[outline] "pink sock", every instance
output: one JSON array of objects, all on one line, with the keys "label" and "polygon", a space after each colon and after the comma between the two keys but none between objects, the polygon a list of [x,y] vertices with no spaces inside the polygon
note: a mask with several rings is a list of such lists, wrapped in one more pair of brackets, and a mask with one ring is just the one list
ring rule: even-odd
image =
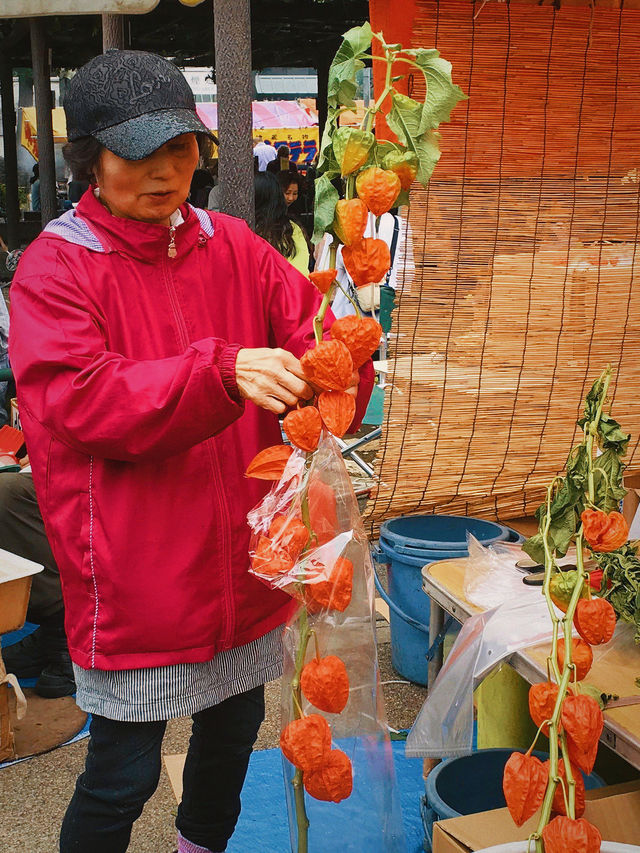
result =
[{"label": "pink sock", "polygon": [[178,833],[178,849],[177,853],[213,853],[209,849],[196,844],[183,837],[179,831]]}]

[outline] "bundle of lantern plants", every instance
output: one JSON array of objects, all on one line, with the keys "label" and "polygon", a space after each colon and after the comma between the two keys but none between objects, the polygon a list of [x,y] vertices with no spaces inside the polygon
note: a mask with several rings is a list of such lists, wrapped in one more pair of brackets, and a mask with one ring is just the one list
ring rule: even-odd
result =
[{"label": "bundle of lantern plants", "polygon": [[[535,832],[529,838],[538,853],[560,853],[565,851],[598,852],[602,841],[600,831],[583,817],[585,809],[585,788],[583,776],[592,772],[604,721],[597,691],[582,684],[593,662],[592,646],[610,642],[616,626],[616,614],[610,602],[594,593],[585,564],[585,557],[616,553],[626,545],[630,531],[618,505],[625,493],[622,483],[623,459],[629,438],[605,409],[612,371],[609,366],[593,385],[586,399],[584,415],[578,422],[584,438],[568,455],[565,476],[555,478],[548,487],[546,501],[538,508],[539,533],[525,543],[524,548],[533,559],[545,565],[543,593],[546,598],[553,627],[551,649],[547,662],[547,681],[532,685],[529,694],[529,711],[538,731],[549,738],[549,759],[543,763],[532,753],[536,740],[525,754],[513,752],[504,768],[503,789],[509,810],[518,827],[539,811],[539,818]],[[576,550],[576,570],[562,571],[556,560],[565,555],[572,544]]]},{"label": "bundle of lantern plants", "polygon": [[[377,237],[363,237],[371,213],[375,218],[375,234],[381,214],[408,201],[408,190],[415,178],[425,186],[439,157],[437,126],[464,95],[451,81],[451,66],[434,50],[403,50],[400,44],[390,45],[366,23],[347,32],[329,71],[328,118],[322,139],[315,198],[314,235],[329,238],[328,266],[309,275],[323,297],[313,324],[315,343],[300,359],[304,374],[316,394],[285,415],[282,427],[290,444],[264,448],[248,466],[247,476],[274,481],[272,489],[248,517],[252,533],[250,551],[251,571],[268,585],[288,592],[299,605],[285,632],[281,747],[284,756],[292,851],[307,853],[310,847],[323,852],[331,845],[328,833],[335,832],[334,849],[347,849],[347,834],[357,838],[358,849],[404,852],[401,818],[395,790],[388,731],[380,700],[376,658],[373,576],[368,547],[351,482],[333,436],[342,437],[353,422],[356,405],[348,390],[354,374],[380,345],[382,329],[374,317],[363,317],[354,299],[355,314],[335,320],[326,330],[326,314],[337,287],[336,256],[341,244],[344,263],[356,287],[373,286],[385,277],[391,262],[389,246]],[[384,62],[387,79],[378,99],[366,110],[361,128],[339,128],[339,114],[354,103],[357,73],[366,60]],[[342,813],[348,820],[319,821],[314,835],[305,794],[313,801],[358,805]],[[419,102],[396,91],[406,72],[423,74],[426,95]],[[377,113],[383,113],[397,140],[377,141],[372,128]],[[373,38],[379,46],[376,57],[370,53]]]}]

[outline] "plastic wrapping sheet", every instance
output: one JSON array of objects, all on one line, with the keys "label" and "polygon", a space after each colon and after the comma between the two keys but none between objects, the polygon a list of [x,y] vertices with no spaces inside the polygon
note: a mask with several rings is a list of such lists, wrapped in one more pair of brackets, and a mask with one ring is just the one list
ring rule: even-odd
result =
[{"label": "plastic wrapping sheet", "polygon": [[[325,853],[329,849],[358,853],[405,853],[405,843],[391,748],[377,666],[373,572],[356,498],[341,455],[334,441],[325,435],[313,456],[296,451],[290,459],[282,479],[248,516],[252,532],[250,551],[254,574],[270,586],[285,590],[301,603],[285,630],[282,702],[282,726],[283,732],[291,722],[318,713],[330,724],[332,748],[343,751],[350,760],[354,783],[350,795],[336,803],[318,799],[304,791],[304,807],[309,823],[307,848],[300,844],[300,797],[294,784],[304,783],[305,771],[299,770],[283,756],[283,762],[292,852],[304,849],[312,853]],[[348,700],[339,714],[317,709],[299,687],[301,666],[335,655],[344,663],[349,683]],[[269,546],[277,558],[270,564],[264,556]],[[300,524],[305,525],[308,535],[300,551],[303,534]]]},{"label": "plastic wrapping sheet", "polygon": [[552,627],[546,602],[539,587],[527,587],[522,582],[522,574],[515,570],[513,549],[508,546],[482,546],[474,539],[470,544],[470,568],[465,580],[465,595],[479,606],[494,606],[468,619],[464,624],[408,736],[406,750],[407,757],[453,757],[472,753],[473,721],[473,691],[492,669],[515,652],[551,639]]}]

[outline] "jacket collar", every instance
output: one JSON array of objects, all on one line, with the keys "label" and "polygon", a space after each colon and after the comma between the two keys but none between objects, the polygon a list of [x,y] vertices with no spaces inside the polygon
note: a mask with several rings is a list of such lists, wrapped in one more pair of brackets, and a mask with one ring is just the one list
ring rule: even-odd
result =
[{"label": "jacket collar", "polygon": [[[75,213],[85,220],[107,252],[112,251],[127,255],[136,259],[153,263],[168,257],[168,251],[172,236],[168,227],[113,216],[95,196],[91,187],[83,194]],[[190,205],[186,204],[179,209],[184,221],[172,229],[177,258],[187,254],[197,243],[201,243],[213,235],[213,228],[209,215],[203,211],[204,217],[200,217]]]}]

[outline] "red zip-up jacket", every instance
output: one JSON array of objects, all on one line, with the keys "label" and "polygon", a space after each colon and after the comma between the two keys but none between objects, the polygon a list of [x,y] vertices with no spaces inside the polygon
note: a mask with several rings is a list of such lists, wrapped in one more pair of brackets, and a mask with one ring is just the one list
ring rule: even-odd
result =
[{"label": "red zip-up jacket", "polygon": [[[17,383],[20,412],[46,530],[61,574],[71,659],[84,668],[123,669],[208,661],[219,651],[251,642],[285,620],[290,610],[290,597],[269,589],[247,572],[249,532],[245,514],[264,496],[268,484],[243,477],[247,465],[259,450],[282,441],[277,416],[240,399],[235,379],[235,358],[241,347],[283,347],[299,357],[312,342],[312,320],[321,298],[310,283],[241,220],[184,206],[184,222],[174,229],[113,217],[88,190],[76,210],[53,222],[23,254],[11,288],[10,356]],[[361,420],[372,387],[373,373],[370,361],[362,370],[355,424]],[[176,257],[167,250],[173,237]]]}]

